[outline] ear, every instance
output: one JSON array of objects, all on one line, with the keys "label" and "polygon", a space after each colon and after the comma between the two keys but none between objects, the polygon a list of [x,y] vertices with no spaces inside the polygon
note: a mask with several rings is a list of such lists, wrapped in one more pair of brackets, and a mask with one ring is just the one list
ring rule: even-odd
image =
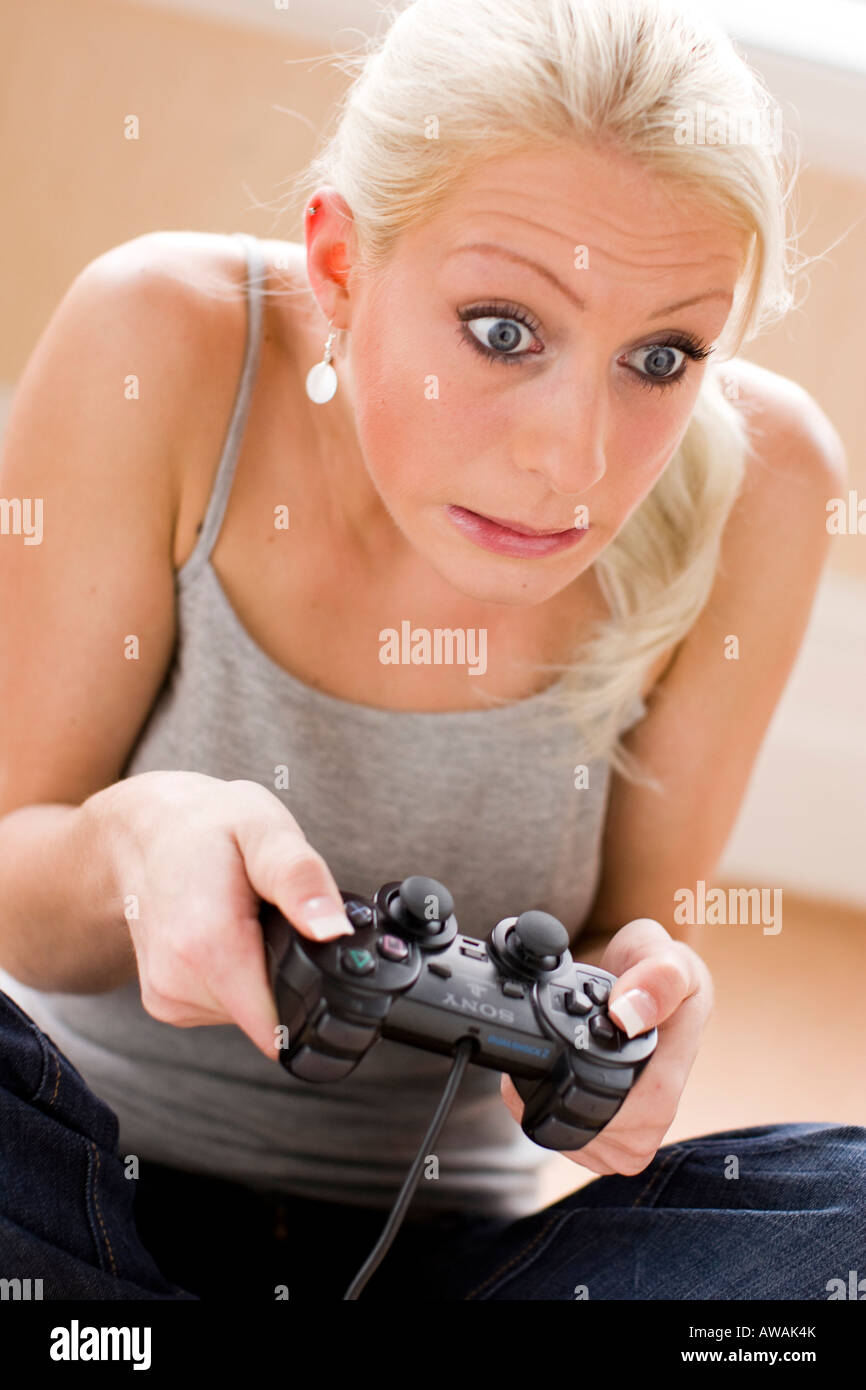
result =
[{"label": "ear", "polygon": [[342,195],[330,185],[324,185],[308,200],[304,217],[308,280],[326,320],[339,328],[348,327],[349,309],[348,282],[354,256],[354,221],[351,210]]}]

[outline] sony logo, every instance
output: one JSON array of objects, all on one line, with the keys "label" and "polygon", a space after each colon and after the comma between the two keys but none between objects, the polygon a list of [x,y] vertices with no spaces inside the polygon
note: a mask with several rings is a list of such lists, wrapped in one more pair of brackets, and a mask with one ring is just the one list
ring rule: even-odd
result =
[{"label": "sony logo", "polygon": [[447,993],[444,1001],[447,1006],[482,1016],[489,1019],[495,1019],[506,1024],[513,1024],[515,1020],[513,1012],[507,1009],[498,1008],[488,1003],[480,1002],[476,999],[468,999],[461,995],[459,999],[452,993]]}]

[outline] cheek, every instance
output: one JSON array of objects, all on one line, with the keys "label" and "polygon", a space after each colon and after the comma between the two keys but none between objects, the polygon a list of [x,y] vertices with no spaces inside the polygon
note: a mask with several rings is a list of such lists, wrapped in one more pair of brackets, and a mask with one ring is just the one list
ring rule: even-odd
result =
[{"label": "cheek", "polygon": [[387,340],[355,338],[352,368],[355,395],[355,425],[368,470],[375,483],[383,490],[397,487],[418,456],[415,441],[424,440],[420,428],[425,402],[418,388],[418,369],[401,340],[392,337]]},{"label": "cheek", "polygon": [[507,414],[501,401],[481,398],[472,374],[463,368],[462,353],[445,330],[425,347],[408,332],[390,336],[387,342],[356,337],[353,347],[352,371],[355,388],[355,422],[369,474],[382,494],[391,498],[453,492],[449,485],[465,477],[465,462],[485,452],[495,435],[507,430]]},{"label": "cheek", "polygon": [[[637,465],[637,477],[642,482],[648,479],[650,486],[662,472],[676,451],[687,429],[697,394],[697,387],[682,386],[671,388],[671,400],[663,396],[659,402],[649,391],[638,391],[638,402],[626,413],[621,445],[617,448],[618,457],[631,459]],[[651,402],[641,410],[641,404],[648,396]]]},{"label": "cheek", "polygon": [[653,409],[630,408],[625,414],[608,451],[608,470],[604,485],[620,526],[650,492],[671,461],[688,426],[696,391],[683,388],[678,398],[670,404],[661,403]]}]

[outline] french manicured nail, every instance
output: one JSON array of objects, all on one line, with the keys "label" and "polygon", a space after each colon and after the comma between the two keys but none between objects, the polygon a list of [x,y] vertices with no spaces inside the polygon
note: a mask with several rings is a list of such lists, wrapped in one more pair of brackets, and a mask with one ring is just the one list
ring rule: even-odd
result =
[{"label": "french manicured nail", "polygon": [[308,928],[316,939],[321,941],[328,940],[343,934],[354,934],[354,929],[346,916],[344,909],[333,898],[326,896],[312,897],[301,904],[298,914],[302,924]]},{"label": "french manicured nail", "polygon": [[636,987],[628,991],[609,1005],[608,1012],[612,1014],[630,1038],[641,1032],[646,1031],[655,1025],[657,1011],[655,1002],[647,992]]}]

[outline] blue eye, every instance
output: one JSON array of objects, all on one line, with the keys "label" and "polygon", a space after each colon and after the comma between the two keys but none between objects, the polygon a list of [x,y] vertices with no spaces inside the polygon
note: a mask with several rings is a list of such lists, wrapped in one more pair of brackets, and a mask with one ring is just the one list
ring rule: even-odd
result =
[{"label": "blue eye", "polygon": [[529,332],[526,326],[513,319],[488,317],[478,317],[468,321],[469,331],[478,338],[482,345],[491,348],[497,355],[501,353],[514,354],[514,350],[521,345],[522,334]]},{"label": "blue eye", "polygon": [[533,341],[534,335],[540,325],[517,304],[480,304],[458,311],[458,319],[467,326],[458,330],[460,339],[467,342],[487,359],[509,365],[520,361],[530,354],[534,355],[542,350],[540,344],[533,349],[527,345]]},{"label": "blue eye", "polygon": [[[458,340],[467,343],[489,361],[515,365],[543,352],[543,344],[535,337],[541,325],[518,304],[508,303],[477,304],[458,311],[457,316],[460,321]],[[692,334],[672,333],[657,342],[646,344],[625,354],[625,359],[640,353],[645,354],[644,369],[632,368],[633,375],[648,389],[665,389],[681,382],[686,376],[686,358],[698,362],[706,360],[714,350]],[[528,346],[534,339],[536,346]]]},{"label": "blue eye", "polygon": [[[672,386],[681,382],[686,374],[685,359],[689,358],[695,361],[703,361],[714,351],[699,340],[688,335],[673,335],[664,342],[649,344],[633,350],[625,356],[642,353],[647,354],[644,364],[645,370],[635,370],[642,386],[652,389]],[[677,352],[683,360],[679,371],[674,372],[670,369],[676,366]]]}]

